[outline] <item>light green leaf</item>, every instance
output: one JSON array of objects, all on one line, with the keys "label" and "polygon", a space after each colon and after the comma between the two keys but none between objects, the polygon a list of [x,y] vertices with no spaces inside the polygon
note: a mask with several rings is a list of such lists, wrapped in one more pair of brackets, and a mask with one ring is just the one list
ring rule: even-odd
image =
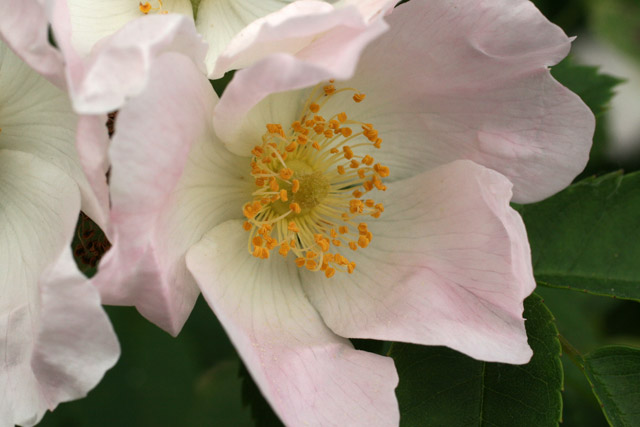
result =
[{"label": "light green leaf", "polygon": [[640,173],[627,174],[613,173],[602,177],[583,180],[552,197],[539,203],[517,207],[525,222],[530,242],[535,276],[539,284],[640,301],[640,242],[637,237],[640,232]]},{"label": "light green leaf", "polygon": [[408,344],[394,343],[389,354],[395,361],[401,381],[396,391],[400,406],[402,426],[477,426],[481,425],[502,426],[548,426],[557,425],[561,417],[562,405],[561,394],[563,375],[557,331],[551,314],[538,296],[533,295],[525,301],[525,316],[529,342],[535,354],[528,365],[511,365],[478,361],[444,347],[428,347]]},{"label": "light green leaf", "polygon": [[612,426],[640,426],[640,350],[629,347],[618,346],[602,347],[584,357],[584,370],[586,375],[593,387],[593,391],[602,405],[605,415]]}]

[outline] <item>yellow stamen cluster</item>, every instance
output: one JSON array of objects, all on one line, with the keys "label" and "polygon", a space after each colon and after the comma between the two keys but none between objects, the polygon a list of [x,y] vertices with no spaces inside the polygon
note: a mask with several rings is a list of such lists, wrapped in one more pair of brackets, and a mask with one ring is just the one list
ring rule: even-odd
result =
[{"label": "yellow stamen cluster", "polygon": [[252,195],[254,199],[243,206],[243,213],[246,219],[243,228],[250,233],[248,250],[256,257],[266,260],[275,248],[283,258],[291,252],[295,254],[297,266],[313,271],[324,271],[326,277],[331,277],[338,271],[353,273],[356,264],[339,253],[331,251],[332,247],[343,247],[355,250],[368,247],[373,238],[366,223],[359,219],[367,216],[378,218],[384,210],[384,205],[364,196],[372,190],[386,191],[382,179],[389,176],[389,168],[377,162],[371,154],[356,154],[361,149],[380,149],[382,141],[373,125],[350,119],[344,111],[328,117],[319,114],[331,97],[347,92],[353,92],[353,102],[358,103],[365,99],[365,95],[352,88],[337,89],[331,80],[329,84],[315,86],[307,100],[300,117],[285,130],[280,124],[267,124],[261,145],[255,146],[251,152],[251,173],[257,188]]},{"label": "yellow stamen cluster", "polygon": [[162,14],[167,14],[168,12],[167,10],[163,10],[163,4],[162,0],[157,0],[159,5],[157,8],[153,8],[149,2],[144,2],[146,3],[139,2],[139,11],[146,15],[150,13],[151,12],[156,12]]}]

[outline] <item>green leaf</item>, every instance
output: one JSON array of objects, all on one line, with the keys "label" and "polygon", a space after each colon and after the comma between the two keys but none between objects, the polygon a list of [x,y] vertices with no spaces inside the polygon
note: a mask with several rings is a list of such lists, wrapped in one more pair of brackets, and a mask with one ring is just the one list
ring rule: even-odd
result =
[{"label": "green leaf", "polygon": [[237,358],[219,362],[203,374],[195,383],[195,391],[191,409],[187,413],[183,425],[196,426],[202,426],[214,424],[223,426],[230,425],[237,427],[250,427],[254,425],[249,409],[242,405],[241,398],[242,380],[238,374],[240,362]]},{"label": "green leaf", "polygon": [[544,201],[524,206],[517,206],[525,222],[531,247],[534,274],[539,284],[640,301],[640,244],[637,238],[640,228],[640,173],[627,174],[613,173],[602,177],[583,180]]},{"label": "green leaf", "polygon": [[210,80],[211,85],[218,96],[221,97],[225,89],[232,79],[235,73],[235,69],[224,74],[224,76],[218,79],[214,80]]},{"label": "green leaf", "polygon": [[607,120],[601,113],[607,109],[610,101],[614,95],[614,88],[624,80],[598,72],[598,67],[580,65],[575,63],[571,56],[567,58],[551,69],[552,75],[561,83],[580,96],[596,116],[596,127],[593,139],[593,145],[590,151],[589,162],[579,178],[583,178],[597,173],[608,172],[619,169],[620,165],[612,164],[609,154],[610,149],[606,135]]},{"label": "green leaf", "polygon": [[242,380],[242,401],[245,406],[249,406],[251,410],[251,414],[256,427],[281,427],[283,425],[262,394],[260,390],[253,380],[245,365],[240,365],[239,375]]},{"label": "green leaf", "polygon": [[640,426],[640,350],[629,347],[617,346],[602,347],[584,357],[584,370],[586,375],[593,387],[593,391],[603,407],[603,412],[612,426]]},{"label": "green leaf", "polygon": [[616,86],[624,81],[623,79],[600,73],[598,67],[581,65],[575,63],[572,57],[568,57],[551,69],[552,75],[562,84],[581,97],[583,101],[587,104],[594,114],[598,115],[607,109],[609,103],[615,93],[613,90]]},{"label": "green leaf", "polygon": [[402,426],[444,425],[459,426],[489,425],[496,426],[542,426],[557,425],[561,418],[562,404],[561,394],[563,376],[557,332],[552,315],[537,295],[533,295],[525,301],[525,314],[527,331],[534,356],[528,365],[511,365],[478,361],[445,347],[428,347],[409,344],[393,343],[390,354],[395,360],[400,380],[396,393],[399,401]]}]

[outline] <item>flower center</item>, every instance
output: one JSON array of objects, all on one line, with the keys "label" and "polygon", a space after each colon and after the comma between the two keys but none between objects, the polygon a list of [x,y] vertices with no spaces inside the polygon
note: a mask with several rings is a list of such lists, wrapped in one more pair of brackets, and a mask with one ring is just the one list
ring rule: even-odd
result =
[{"label": "flower center", "polygon": [[[381,179],[389,176],[389,169],[374,160],[370,154],[356,154],[361,150],[380,149],[382,141],[373,125],[349,118],[344,111],[324,118],[320,113],[330,98],[354,91],[353,102],[360,103],[366,96],[353,88],[336,89],[331,80],[328,85],[319,85],[314,88],[306,102],[300,118],[292,123],[286,131],[281,124],[266,124],[267,131],[262,138],[262,143],[252,149],[251,173],[256,185],[252,201],[245,204],[242,211],[246,219],[243,228],[250,233],[248,248],[255,257],[267,259],[275,247],[284,258],[292,251],[296,257],[296,265],[315,271],[324,271],[326,277],[331,277],[338,271],[353,273],[356,263],[330,249],[345,246],[354,251],[368,246],[373,237],[362,217],[379,218],[385,207],[364,195],[374,190],[386,191]],[[358,131],[354,132],[352,126],[358,126]]]},{"label": "flower center", "polygon": [[154,8],[153,8],[149,2],[144,2],[146,3],[139,2],[139,11],[146,15],[150,13],[150,12],[154,12],[162,14],[167,14],[168,12],[169,11],[163,9],[163,4],[162,0],[157,0],[158,3],[158,7]]}]

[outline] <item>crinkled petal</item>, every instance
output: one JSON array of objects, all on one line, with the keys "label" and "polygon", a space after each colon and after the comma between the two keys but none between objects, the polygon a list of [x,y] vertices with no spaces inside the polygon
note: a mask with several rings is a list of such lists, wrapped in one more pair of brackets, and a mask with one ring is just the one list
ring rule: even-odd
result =
[{"label": "crinkled petal", "polygon": [[398,425],[399,415],[394,390],[398,380],[392,359],[354,349],[349,341],[332,333],[309,302],[303,292],[296,266],[281,259],[260,260],[251,256],[247,247],[247,234],[242,228],[242,221],[228,221],[215,228],[187,253],[187,263],[209,304],[222,323],[262,392],[286,425]]},{"label": "crinkled petal", "polygon": [[[395,1],[377,1],[342,3],[339,8],[322,1],[298,1],[283,7],[284,1],[260,2],[262,8],[245,9],[235,1],[220,2],[215,0],[204,0],[199,9],[197,22],[199,31],[211,43],[207,58],[207,65],[213,78],[219,78],[227,71],[246,67],[273,53],[288,53],[307,63],[326,69],[331,76],[343,78],[352,74],[358,59],[358,54],[364,45],[387,28],[379,23],[383,11],[391,7]],[[270,14],[253,20],[270,9],[274,11]],[[225,28],[236,18],[236,27]],[[221,37],[220,33],[231,35],[232,39]],[[203,9],[212,13],[202,13]]]},{"label": "crinkled petal", "polygon": [[[413,0],[396,8],[387,18],[392,29],[373,42],[363,54],[353,78],[337,85],[355,88],[368,96],[362,104],[354,104],[349,97],[334,97],[322,108],[328,111],[344,111],[355,120],[374,124],[384,142],[377,157],[395,170],[394,179],[401,179],[458,159],[468,159],[496,170],[508,177],[514,184],[514,202],[532,202],[546,197],[567,186],[586,164],[594,127],[594,116],[579,98],[552,78],[547,67],[561,60],[569,50],[570,40],[558,27],[550,23],[528,0],[503,0],[479,3],[471,0]],[[313,84],[324,75],[306,64],[273,55],[254,66],[236,74],[216,110],[216,131],[234,153],[245,153],[247,137],[258,132],[252,122],[253,118],[268,115],[274,104],[303,105],[305,94],[275,94]],[[287,78],[292,84],[282,83]]]},{"label": "crinkled petal", "polygon": [[[70,12],[72,33],[71,40],[74,47],[80,55],[85,56],[89,54],[96,43],[116,32],[132,20],[144,17],[138,6],[141,2],[129,0],[68,0],[68,7]],[[162,12],[181,14],[193,19],[193,9],[190,0],[162,0]],[[150,5],[154,8],[159,8],[158,0],[149,0]]]},{"label": "crinkled petal", "polygon": [[78,117],[73,111],[66,94],[38,74],[9,50],[5,44],[0,42],[0,129],[0,148],[22,151],[34,154],[60,168],[75,180],[81,191],[82,197],[82,209],[98,222],[103,222],[108,203],[104,173],[102,186],[97,186],[95,192],[86,178],[75,146]]},{"label": "crinkled petal", "polygon": [[98,293],[79,272],[72,259],[69,246],[80,210],[80,198],[76,183],[60,169],[32,154],[0,148],[0,266],[0,292],[3,296],[0,302],[0,425],[34,425],[47,409],[52,410],[61,402],[83,397],[115,362],[120,352],[117,340],[106,315],[101,308]]},{"label": "crinkled petal", "polygon": [[27,63],[34,69],[58,87],[65,87],[64,68],[64,63],[61,53],[49,43],[48,19],[45,7],[51,1],[43,0],[0,0],[0,38],[4,41]]},{"label": "crinkled petal", "polygon": [[109,112],[120,108],[126,100],[139,94],[150,84],[150,75],[155,59],[167,52],[177,52],[191,59],[196,66],[204,73],[204,59],[206,52],[206,46],[197,33],[191,19],[177,14],[147,16],[133,21],[103,42],[95,49],[84,65],[75,67],[69,71],[70,89],[73,104],[76,111],[86,114],[96,114]]},{"label": "crinkled petal", "polygon": [[[381,18],[365,24],[361,16],[354,14],[361,22],[361,26],[346,26],[338,30],[326,32],[325,36],[293,56],[285,53],[275,53],[263,59],[253,66],[237,72],[227,87],[214,115],[214,124],[217,133],[232,152],[241,155],[247,155],[252,144],[243,138],[249,134],[260,136],[264,128],[264,123],[279,122],[272,119],[284,116],[283,112],[273,108],[269,95],[312,86],[319,82],[340,76],[346,78],[352,75],[361,52],[370,42],[389,28]],[[255,126],[255,116],[265,117],[266,110],[275,114],[260,126]],[[298,99],[293,94],[293,101],[287,101],[288,107],[299,108],[303,105],[305,99]],[[294,117],[295,111],[287,116]],[[332,13],[342,13],[339,9]],[[286,112],[292,111],[287,108]]]},{"label": "crinkled petal", "polygon": [[[211,116],[215,95],[209,82],[187,57],[174,53],[165,53],[156,59],[155,66],[150,70],[149,84],[140,95],[130,100],[119,112],[110,150],[112,165],[110,179],[112,208],[108,233],[114,247],[101,260],[98,274],[93,278],[107,304],[135,305],[145,317],[173,334],[178,333],[191,311],[199,290],[179,263],[187,249],[181,239],[192,240],[189,224],[201,220],[196,213],[190,223],[180,224],[172,223],[170,230],[163,221],[171,222],[171,211],[172,195],[183,172],[192,145],[202,137],[205,141],[209,138]],[[201,200],[188,205],[196,210]],[[217,185],[214,179],[210,186]]]},{"label": "crinkled petal", "polygon": [[514,363],[526,363],[531,355],[522,316],[524,299],[535,287],[526,232],[521,217],[509,206],[512,185],[504,176],[469,161],[458,161],[408,179],[387,184],[388,190],[379,197],[384,202],[385,210],[380,218],[367,222],[373,238],[369,247],[354,252],[347,249],[344,255],[357,263],[353,275],[336,273],[329,281],[323,275],[305,271],[303,277],[304,290],[329,327],[340,336],[410,342],[427,345],[444,345],[481,360]]},{"label": "crinkled petal", "polygon": [[107,230],[108,213],[110,204],[107,174],[110,166],[107,155],[109,144],[109,136],[107,126],[107,115],[79,115],[76,128],[76,142],[75,146],[80,163],[97,201],[98,207],[92,210],[83,209],[101,229]]}]

